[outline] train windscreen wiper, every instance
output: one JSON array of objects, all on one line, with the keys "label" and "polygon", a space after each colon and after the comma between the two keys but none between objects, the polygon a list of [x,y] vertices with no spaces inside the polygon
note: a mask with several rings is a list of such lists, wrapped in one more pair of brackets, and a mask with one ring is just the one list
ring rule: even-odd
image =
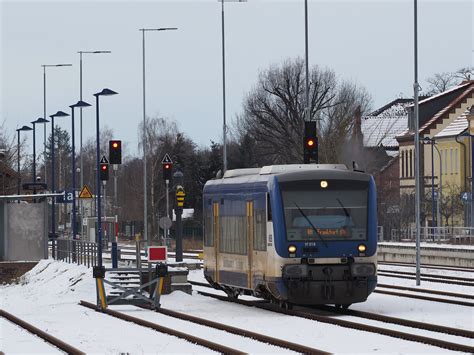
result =
[{"label": "train windscreen wiper", "polygon": [[294,201],[294,204],[297,208],[298,210],[301,214],[306,220],[310,225],[316,234],[320,239],[326,248],[328,246],[326,242],[318,231],[317,229],[310,220],[300,207]]},{"label": "train windscreen wiper", "polygon": [[336,198],[337,201],[343,210],[345,215],[347,216],[345,217],[350,217],[350,216],[347,209],[345,207],[342,203],[339,198]]}]

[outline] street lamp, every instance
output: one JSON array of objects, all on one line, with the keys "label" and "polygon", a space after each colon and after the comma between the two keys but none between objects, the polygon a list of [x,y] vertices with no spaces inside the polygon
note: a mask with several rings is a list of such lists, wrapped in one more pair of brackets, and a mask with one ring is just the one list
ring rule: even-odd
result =
[{"label": "street lamp", "polygon": [[177,30],[177,28],[165,27],[160,28],[143,28],[138,30],[142,32],[142,74],[143,106],[143,170],[143,174],[144,196],[144,238],[147,242],[150,247],[151,243],[151,239],[148,238],[147,207],[147,171],[146,154],[147,150],[146,121],[146,96],[145,73],[145,33],[151,31],[160,31]]},{"label": "street lamp", "polygon": [[[56,189],[55,182],[55,138],[54,117],[65,117],[70,115],[62,111],[58,111],[58,112],[54,114],[49,116],[51,119],[52,126],[51,141],[51,181],[51,192],[55,194],[55,187]],[[52,225],[52,255],[54,259],[55,257],[56,235],[56,228],[55,221],[56,223],[55,212],[55,196],[52,199],[52,219],[51,217]]]},{"label": "street lamp", "polygon": [[[36,148],[35,129],[35,125],[38,124],[45,124],[49,122],[47,119],[41,117],[36,120],[31,122],[33,125],[33,158],[32,177],[32,181],[34,182],[36,178]],[[46,168],[45,166],[45,170],[46,172]]]},{"label": "street lamp", "polygon": [[420,148],[419,144],[420,140],[419,129],[419,95],[420,87],[418,81],[418,18],[417,14],[418,12],[417,0],[414,0],[414,81],[413,85],[414,95],[414,110],[413,114],[414,122],[415,168],[415,207],[416,241],[416,284],[418,287],[421,283],[421,271],[420,258],[421,254],[420,245],[420,187]]},{"label": "street lamp", "polygon": [[96,176],[97,176],[96,185],[97,212],[98,246],[98,267],[102,268],[102,231],[101,210],[100,195],[101,191],[100,176],[100,130],[99,121],[100,123],[99,114],[99,96],[110,96],[118,93],[105,87],[101,92],[94,94],[96,101],[96,167],[97,171]]},{"label": "street lamp", "polygon": [[78,107],[82,109],[83,107],[87,107],[91,106],[91,105],[81,100],[74,105],[70,105],[71,111],[71,120],[72,126],[71,124],[72,148],[72,189],[73,193],[72,198],[72,235],[74,240],[77,234],[76,217],[76,180],[75,157],[75,129],[74,112],[74,108]]},{"label": "street lamp", "polygon": [[16,129],[17,133],[17,181],[17,194],[20,195],[21,178],[20,171],[20,132],[23,131],[29,131],[34,130],[30,127],[25,125],[20,128]]},{"label": "street lamp", "polygon": [[431,167],[432,173],[431,171],[432,181],[432,215],[434,220],[434,189],[434,150],[435,148],[439,157],[439,180],[438,193],[436,207],[436,227],[442,226],[442,222],[440,216],[440,206],[442,195],[442,159],[441,154],[439,150],[436,145],[436,142],[434,138],[425,137],[422,141],[423,144],[431,144]]},{"label": "street lamp", "polygon": [[[57,67],[72,66],[72,64],[44,64],[40,66],[44,67],[43,68],[43,118],[47,118],[46,113],[47,112],[46,105],[46,68],[53,67]],[[44,155],[46,152],[47,139],[46,132],[46,125],[44,125]],[[45,167],[45,184],[47,181],[47,171]],[[46,167],[46,162],[45,165]]]},{"label": "street lamp", "polygon": [[222,43],[222,73],[223,83],[222,81],[223,89],[223,175],[227,169],[227,149],[226,144],[227,146],[226,139],[227,128],[226,121],[226,95],[225,91],[226,87],[225,82],[225,37],[224,14],[224,2],[247,2],[247,0],[218,0],[221,4],[221,21]]},{"label": "street lamp", "polygon": [[[110,51],[99,50],[101,51],[78,51],[80,58],[80,101],[84,100],[83,99],[83,54],[107,54],[112,52]],[[83,130],[82,107],[80,107],[80,185],[84,187],[83,166]],[[83,232],[83,225],[82,221],[83,215],[83,205],[81,201],[81,232]]]}]

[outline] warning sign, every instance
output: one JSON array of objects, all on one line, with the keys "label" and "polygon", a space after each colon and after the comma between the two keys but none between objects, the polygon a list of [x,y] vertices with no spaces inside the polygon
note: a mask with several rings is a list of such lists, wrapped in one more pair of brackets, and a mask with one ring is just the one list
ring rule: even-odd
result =
[{"label": "warning sign", "polygon": [[88,199],[93,198],[93,196],[89,189],[85,184],[79,194],[79,198]]}]

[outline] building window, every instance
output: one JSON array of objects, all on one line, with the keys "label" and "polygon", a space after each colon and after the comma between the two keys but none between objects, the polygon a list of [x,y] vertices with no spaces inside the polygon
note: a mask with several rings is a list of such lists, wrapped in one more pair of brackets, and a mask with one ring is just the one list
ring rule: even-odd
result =
[{"label": "building window", "polygon": [[450,148],[450,174],[453,174],[453,150],[454,149]]},{"label": "building window", "polygon": [[413,158],[412,151],[410,148],[409,155],[409,176],[412,177],[413,175]]},{"label": "building window", "polygon": [[401,153],[401,177],[405,177],[405,168],[404,164],[405,153],[403,150]]},{"label": "building window", "polygon": [[458,174],[459,170],[457,169],[459,169],[458,164],[458,150],[456,147],[454,154],[454,158],[455,170],[455,174]]},{"label": "building window", "polygon": [[406,150],[405,153],[405,177],[408,177],[409,172],[408,169],[408,150]]},{"label": "building window", "polygon": [[448,150],[446,149],[442,150],[444,151],[444,174],[447,175],[448,173],[448,153],[447,155]]}]

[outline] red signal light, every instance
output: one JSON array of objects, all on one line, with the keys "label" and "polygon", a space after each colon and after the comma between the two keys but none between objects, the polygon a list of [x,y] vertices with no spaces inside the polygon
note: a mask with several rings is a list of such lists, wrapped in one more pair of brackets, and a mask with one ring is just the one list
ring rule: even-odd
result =
[{"label": "red signal light", "polygon": [[103,171],[107,170],[107,165],[103,164],[101,167],[101,168]]},{"label": "red signal light", "polygon": [[170,169],[170,164],[165,164],[164,167],[166,169]]},{"label": "red signal light", "polygon": [[112,147],[116,149],[117,148],[119,147],[119,143],[117,142],[113,142],[112,145]]}]

